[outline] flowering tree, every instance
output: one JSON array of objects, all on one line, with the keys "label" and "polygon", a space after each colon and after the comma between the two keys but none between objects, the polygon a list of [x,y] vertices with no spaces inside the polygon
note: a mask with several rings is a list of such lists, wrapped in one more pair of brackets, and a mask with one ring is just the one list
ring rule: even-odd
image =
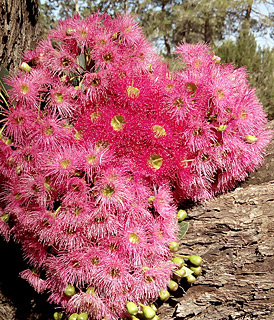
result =
[{"label": "flowering tree", "polygon": [[[233,65],[223,65],[205,44],[191,45],[183,44],[178,47],[176,53],[182,65],[181,71],[171,73],[145,39],[139,27],[130,16],[122,15],[113,20],[109,15],[97,13],[83,20],[78,15],[61,22],[35,49],[24,54],[20,72],[11,75],[5,82],[12,88],[1,98],[8,108],[3,110],[4,122],[1,132],[1,146],[2,202],[0,230],[6,241],[12,236],[20,243],[31,268],[22,272],[21,277],[28,280],[38,292],[49,291],[49,301],[61,306],[69,319],[118,319],[122,317],[158,319],[152,304],[159,296],[163,301],[169,297],[169,291],[178,288],[178,279],[185,277],[190,284],[200,272],[201,258],[197,256],[177,257],[179,230],[177,222],[184,219],[185,211],[175,209],[184,199],[199,200],[210,199],[216,194],[227,191],[262,163],[264,149],[270,138],[270,133],[264,127],[266,119],[255,93],[249,86],[244,68],[235,69]],[[61,319],[62,314],[56,312],[55,319]]]}]

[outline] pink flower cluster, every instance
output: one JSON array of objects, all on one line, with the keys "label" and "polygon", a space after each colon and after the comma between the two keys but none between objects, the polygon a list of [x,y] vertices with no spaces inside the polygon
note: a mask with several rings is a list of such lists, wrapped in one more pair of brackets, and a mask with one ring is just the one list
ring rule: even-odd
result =
[{"label": "pink flower cluster", "polygon": [[11,76],[7,82],[12,88],[9,92],[10,105],[1,134],[0,148],[1,208],[0,231],[7,241],[11,235],[22,244],[24,255],[32,268],[22,272],[21,276],[29,281],[38,292],[49,291],[49,301],[61,306],[68,313],[88,313],[91,319],[116,319],[127,316],[126,301],[148,304],[156,299],[169,282],[174,268],[168,243],[177,241],[177,221],[175,204],[185,199],[201,200],[210,198],[217,193],[227,191],[261,164],[263,152],[271,134],[264,128],[266,121],[261,105],[247,81],[245,69],[235,69],[233,65],[222,65],[206,45],[180,44],[176,53],[182,61],[182,71],[171,72],[155,53],[132,18],[126,15],[112,19],[108,15],[97,13],[85,19],[76,16],[61,22],[35,50],[25,53],[21,71]]}]

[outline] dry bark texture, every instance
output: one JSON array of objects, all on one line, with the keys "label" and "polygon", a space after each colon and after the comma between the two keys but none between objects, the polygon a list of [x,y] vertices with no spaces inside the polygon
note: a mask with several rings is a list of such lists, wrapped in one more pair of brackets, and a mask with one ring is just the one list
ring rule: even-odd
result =
[{"label": "dry bark texture", "polygon": [[33,48],[35,44],[42,37],[42,28],[38,22],[38,18],[39,14],[38,9],[38,0],[0,0],[0,66],[2,65],[10,71],[17,69],[20,63],[23,52]]}]

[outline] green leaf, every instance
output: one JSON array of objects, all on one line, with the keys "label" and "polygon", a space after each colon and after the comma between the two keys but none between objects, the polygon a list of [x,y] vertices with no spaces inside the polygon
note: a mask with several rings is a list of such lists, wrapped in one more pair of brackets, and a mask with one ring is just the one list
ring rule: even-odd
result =
[{"label": "green leaf", "polygon": [[9,75],[9,73],[7,69],[3,66],[1,66],[0,73],[0,84],[1,90],[3,90],[5,94],[6,94],[9,89],[11,89],[11,87],[7,84],[5,82],[4,78]]},{"label": "green leaf", "polygon": [[189,222],[183,221],[179,223],[180,230],[179,233],[179,237],[180,239],[183,238],[188,230],[189,226]]},{"label": "green leaf", "polygon": [[84,69],[86,69],[86,65],[85,54],[80,54],[82,55],[78,55],[77,60],[78,60],[78,64]]}]

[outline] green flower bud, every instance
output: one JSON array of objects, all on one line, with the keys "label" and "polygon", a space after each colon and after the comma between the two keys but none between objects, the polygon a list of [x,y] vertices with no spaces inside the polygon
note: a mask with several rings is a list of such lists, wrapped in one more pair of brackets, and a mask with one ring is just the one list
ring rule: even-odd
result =
[{"label": "green flower bud", "polygon": [[137,305],[136,304],[132,302],[128,302],[126,306],[127,310],[130,315],[135,315],[137,314],[139,310]]},{"label": "green flower bud", "polygon": [[160,319],[158,315],[154,315],[156,316],[151,320],[159,320]]},{"label": "green flower bud", "polygon": [[72,313],[68,319],[69,320],[77,320],[78,318],[78,314],[77,313],[73,313],[73,315]]},{"label": "green flower bud", "polygon": [[186,274],[186,270],[183,268],[181,268],[175,271],[174,272],[175,275],[181,278],[184,277],[185,277]]},{"label": "green flower bud", "polygon": [[177,242],[170,242],[169,247],[169,248],[171,252],[175,252],[178,251],[179,247],[179,243]]},{"label": "green flower bud", "polygon": [[188,257],[190,263],[193,265],[197,267],[201,265],[202,263],[202,259],[201,257],[196,255],[191,255],[193,256],[189,256],[189,259]]},{"label": "green flower bud", "polygon": [[149,306],[142,305],[142,307],[143,315],[144,315],[146,319],[152,319],[154,318],[156,314],[154,310]]},{"label": "green flower bud", "polygon": [[191,270],[193,271],[193,275],[195,276],[199,276],[201,274],[202,270],[201,266],[195,267],[191,266],[190,269]]},{"label": "green flower bud", "polygon": [[20,69],[23,71],[30,72],[31,68],[26,62],[24,62],[20,65]]},{"label": "green flower bud", "polygon": [[63,314],[59,312],[56,312],[53,314],[54,320],[61,320],[63,315]]},{"label": "green flower bud", "polygon": [[64,291],[65,295],[70,296],[72,296],[76,293],[75,288],[73,285],[68,285],[65,289]]},{"label": "green flower bud", "polygon": [[190,284],[195,282],[196,280],[196,278],[192,275],[188,275],[186,278],[187,282]]},{"label": "green flower bud", "polygon": [[157,308],[155,304],[151,304],[150,307],[156,312],[157,312]]},{"label": "green flower bud", "polygon": [[180,222],[184,220],[187,216],[187,212],[184,210],[180,209],[177,213],[178,222]]},{"label": "green flower bud", "polygon": [[168,283],[168,288],[172,291],[176,291],[178,288],[178,283],[172,280],[171,280],[169,284]]},{"label": "green flower bud", "polygon": [[175,257],[171,260],[179,267],[177,268],[181,268],[185,263],[184,259],[177,257]]},{"label": "green flower bud", "polygon": [[87,320],[88,318],[88,314],[86,313],[82,313],[78,315],[77,320]]},{"label": "green flower bud", "polygon": [[[133,315],[131,315],[131,319],[134,320],[141,320],[139,318]],[[103,318],[102,320],[104,320]]]},{"label": "green flower bud", "polygon": [[164,289],[163,288],[160,292],[160,298],[162,301],[166,301],[170,296],[170,292],[169,294],[168,290]]}]

